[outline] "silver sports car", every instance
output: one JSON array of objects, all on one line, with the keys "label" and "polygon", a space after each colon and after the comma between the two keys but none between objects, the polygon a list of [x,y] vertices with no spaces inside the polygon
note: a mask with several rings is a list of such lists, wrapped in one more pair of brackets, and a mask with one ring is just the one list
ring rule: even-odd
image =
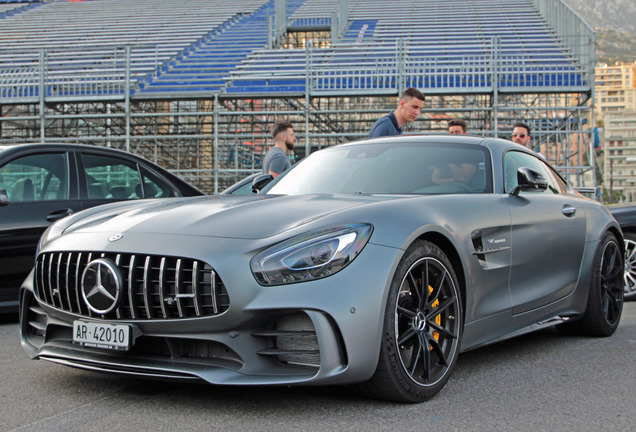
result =
[{"label": "silver sports car", "polygon": [[148,377],[198,380],[227,385],[354,384],[373,397],[417,403],[438,394],[449,378],[459,353],[549,326],[592,336],[610,336],[619,324],[623,302],[623,238],[618,224],[603,206],[576,193],[540,156],[506,140],[454,136],[403,136],[355,142],[315,152],[254,195],[181,198],[116,203],[76,213],[53,224],[40,240],[35,268],[20,290],[22,345],[29,356],[79,368]]}]

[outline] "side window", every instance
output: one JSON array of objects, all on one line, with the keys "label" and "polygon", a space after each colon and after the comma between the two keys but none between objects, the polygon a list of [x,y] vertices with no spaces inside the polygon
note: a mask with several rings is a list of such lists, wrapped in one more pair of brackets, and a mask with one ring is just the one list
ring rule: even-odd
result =
[{"label": "side window", "polygon": [[136,164],[120,159],[114,157],[88,154],[81,154],[86,182],[86,194],[89,199],[112,199],[121,200],[139,198],[135,193],[136,186],[140,184],[140,176]]},{"label": "side window", "polygon": [[[561,184],[556,182],[556,178],[558,178],[546,164],[537,157],[521,152],[515,151],[511,151],[505,154],[504,160],[505,192],[508,193],[517,186],[517,170],[522,167],[527,167],[543,175],[546,179],[548,183],[548,187],[543,193],[551,194],[564,192],[566,190],[565,183]],[[529,193],[537,193],[535,192],[526,192]]]},{"label": "side window", "polygon": [[144,197],[149,198],[158,198],[173,197],[177,195],[174,189],[167,181],[153,173],[141,165],[141,170],[143,181],[143,187]]},{"label": "side window", "polygon": [[0,189],[6,189],[10,202],[27,202],[57,200],[65,200],[69,199],[68,166],[66,153],[49,153],[20,157],[0,167]]},{"label": "side window", "polygon": [[234,195],[253,195],[254,193],[252,189],[252,182],[250,181],[246,183],[235,189],[231,194]]},{"label": "side window", "polygon": [[567,184],[558,173],[551,169],[548,170],[548,171],[553,182],[558,188],[561,193],[567,193],[568,189]]}]

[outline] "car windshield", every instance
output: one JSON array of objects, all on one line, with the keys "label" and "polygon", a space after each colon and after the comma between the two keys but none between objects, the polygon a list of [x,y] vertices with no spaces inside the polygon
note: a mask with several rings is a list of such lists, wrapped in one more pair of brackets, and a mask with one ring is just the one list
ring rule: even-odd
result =
[{"label": "car windshield", "polygon": [[266,193],[291,195],[302,194],[458,194],[467,193],[490,193],[492,189],[490,162],[488,150],[482,146],[442,143],[438,144],[404,143],[389,144],[385,142],[339,146],[314,153],[299,163],[269,189]]}]

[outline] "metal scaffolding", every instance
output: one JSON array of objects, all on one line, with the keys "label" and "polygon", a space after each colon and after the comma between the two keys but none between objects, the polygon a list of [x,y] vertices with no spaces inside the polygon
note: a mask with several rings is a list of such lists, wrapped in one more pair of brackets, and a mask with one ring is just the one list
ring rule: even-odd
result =
[{"label": "metal scaffolding", "polygon": [[[179,174],[207,193],[215,193],[258,169],[270,143],[269,128],[277,119],[291,120],[299,138],[294,157],[300,159],[318,149],[365,137],[377,118],[395,109],[399,93],[407,86],[419,87],[428,96],[421,116],[406,128],[405,134],[445,134],[448,118],[461,117],[467,121],[470,135],[509,137],[514,123],[521,120],[533,126],[532,135],[536,148],[576,186],[595,186],[594,163],[591,134],[594,73],[594,33],[562,2],[534,0],[535,8],[555,30],[554,36],[574,66],[539,66],[518,55],[504,54],[498,36],[480,41],[480,55],[467,55],[456,63],[439,63],[422,55],[418,43],[402,39],[372,49],[387,54],[382,60],[360,66],[337,65],[330,60],[339,56],[346,59],[359,45],[320,39],[334,22],[298,22],[296,26],[283,26],[284,20],[277,15],[276,30],[276,45],[287,47],[261,50],[258,56],[283,55],[303,66],[291,72],[272,72],[257,68],[234,72],[219,91],[157,93],[145,92],[131,59],[136,47],[115,46],[110,54],[100,51],[45,48],[26,52],[27,66],[0,66],[0,144],[46,141],[84,143],[117,148],[139,154]],[[82,74],[61,73],[53,64],[66,61],[92,65],[99,58],[99,68],[92,70],[83,65]],[[230,92],[246,82],[266,81],[265,90]],[[267,90],[292,79],[303,83],[294,91]],[[344,12],[339,23],[339,34],[344,33]],[[160,71],[159,59],[152,70]],[[278,15],[283,7],[277,2]]]},{"label": "metal scaffolding", "polygon": [[[269,129],[274,122],[282,118],[290,120],[295,126],[299,139],[294,158],[299,159],[318,149],[366,137],[374,121],[395,108],[397,96],[369,96],[249,99],[225,98],[158,101],[134,101],[127,104],[111,102],[73,102],[44,104],[44,112],[38,104],[3,106],[0,136],[0,144],[43,141],[85,143],[116,148],[139,154],[175,172],[208,193],[215,193],[250,173],[258,171],[270,140]],[[576,184],[582,186],[593,186],[584,175],[592,169],[588,154],[590,109],[586,99],[581,94],[522,94],[500,95],[496,102],[491,95],[430,96],[420,117],[406,127],[405,134],[427,134],[446,133],[447,120],[458,116],[467,120],[471,135],[509,137],[514,123],[522,119],[536,126],[532,132],[537,148],[543,154]]]}]

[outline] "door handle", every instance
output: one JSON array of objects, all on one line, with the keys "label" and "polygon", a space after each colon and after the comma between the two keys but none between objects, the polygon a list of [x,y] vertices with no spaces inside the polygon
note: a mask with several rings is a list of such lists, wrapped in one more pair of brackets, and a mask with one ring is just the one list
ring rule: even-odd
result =
[{"label": "door handle", "polygon": [[46,218],[47,221],[52,222],[56,221],[60,219],[73,213],[73,210],[70,208],[65,208],[67,209],[63,209],[57,210],[49,214]]},{"label": "door handle", "polygon": [[565,216],[570,217],[574,216],[576,213],[576,208],[572,206],[568,205],[564,205],[562,209],[562,212]]}]

